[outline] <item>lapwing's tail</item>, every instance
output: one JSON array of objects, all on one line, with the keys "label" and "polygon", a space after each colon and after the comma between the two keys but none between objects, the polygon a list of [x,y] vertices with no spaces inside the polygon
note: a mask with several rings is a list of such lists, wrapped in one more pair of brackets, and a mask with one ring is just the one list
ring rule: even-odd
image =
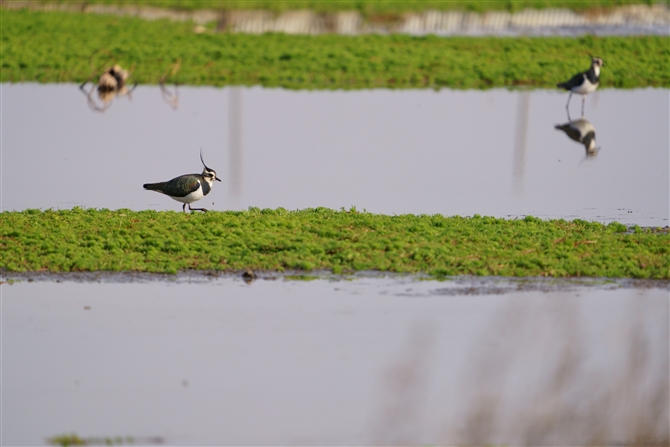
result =
[{"label": "lapwing's tail", "polygon": [[565,131],[569,128],[569,123],[565,123],[567,124],[559,124],[555,125],[555,129]]},{"label": "lapwing's tail", "polygon": [[566,82],[561,82],[563,83],[559,83],[555,86],[557,86],[557,88],[562,88],[568,90],[569,90],[569,87]]},{"label": "lapwing's tail", "polygon": [[143,185],[143,188],[147,190],[160,191],[164,188],[165,184],[165,182],[161,182],[159,183],[148,183]]}]

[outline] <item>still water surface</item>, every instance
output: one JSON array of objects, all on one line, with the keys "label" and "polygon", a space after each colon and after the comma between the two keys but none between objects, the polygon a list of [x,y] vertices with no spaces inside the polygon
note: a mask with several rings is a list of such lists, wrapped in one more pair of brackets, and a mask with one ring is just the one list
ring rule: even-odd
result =
[{"label": "still water surface", "polygon": [[[280,89],[179,87],[176,110],[165,102],[158,87],[137,87],[129,97],[115,98],[103,114],[92,110],[76,85],[2,84],[2,210],[81,207],[180,210],[182,205],[168,198],[142,189],[142,183],[164,181],[182,174],[202,171],[198,156],[201,147],[207,163],[223,180],[199,205],[216,210],[259,208],[355,207],[377,213],[516,216],[529,214],[545,218],[585,219],[606,222],[614,220],[646,226],[669,225],[670,103],[668,89],[600,90],[586,98],[586,118],[596,130],[597,153],[593,156],[554,125],[568,123],[565,108],[567,93],[552,91],[454,91],[450,90],[290,91]],[[579,119],[580,97],[572,98],[572,120]]]},{"label": "still water surface", "polygon": [[[649,432],[656,439],[668,439],[669,303],[667,283],[587,285],[573,282],[536,282],[521,288],[512,280],[419,281],[401,277],[365,277],[349,281],[322,279],[312,281],[258,280],[250,285],[230,276],[209,280],[181,276],[171,282],[23,282],[0,285],[2,313],[2,445],[38,445],[57,433],[77,432],[81,437],[130,436],[181,445],[404,444],[579,445],[594,437],[593,428],[607,427],[604,443],[620,444],[636,437],[635,417],[654,422]],[[587,98],[586,116],[598,135],[595,156],[553,126],[566,123],[565,94],[551,91],[355,91],[313,92],[255,88],[180,88],[177,108],[165,103],[158,88],[140,86],[128,97],[116,98],[103,113],[92,110],[75,85],[2,84],[2,210],[83,207],[180,210],[181,204],[141,188],[142,184],[201,170],[197,154],[202,147],[206,162],[224,179],[201,204],[211,209],[349,207],[387,214],[428,213],[584,219],[668,226],[669,90],[599,91]],[[579,98],[573,98],[573,119],[579,118]]]},{"label": "still water surface", "polygon": [[315,281],[258,280],[249,285],[235,278],[120,283],[103,279],[102,283],[37,281],[2,284],[2,445],[39,445],[55,434],[76,432],[80,437],[127,436],[156,439],[170,445],[584,445],[596,435],[606,445],[624,445],[639,434],[640,420],[651,438],[668,440],[669,306],[667,283],[641,283],[636,287],[622,287],[622,283],[588,285],[592,282],[486,279],[450,282],[422,281],[397,276]]}]

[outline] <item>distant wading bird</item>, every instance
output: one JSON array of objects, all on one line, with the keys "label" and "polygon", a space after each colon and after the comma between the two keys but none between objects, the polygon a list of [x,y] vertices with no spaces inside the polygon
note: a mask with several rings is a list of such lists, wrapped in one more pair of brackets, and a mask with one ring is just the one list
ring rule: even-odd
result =
[{"label": "distant wading bird", "polygon": [[125,87],[126,81],[129,77],[129,73],[126,69],[125,71],[120,65],[116,64],[103,72],[99,78],[98,83],[98,91],[118,91]]},{"label": "distant wading bird", "polygon": [[[104,113],[111,104],[112,99],[116,96],[122,96],[127,95],[130,100],[131,92],[137,87],[137,83],[128,90],[127,83],[131,73],[117,64],[114,65],[104,70],[100,75],[97,84],[93,84],[90,90],[86,92],[85,86],[98,75],[94,72],[85,82],[80,85],[80,89],[87,95],[88,103],[92,110]],[[94,100],[92,95],[96,89],[102,105],[97,105]]]},{"label": "distant wading bird", "polygon": [[586,95],[596,90],[599,84],[600,68],[604,66],[604,63],[602,59],[597,57],[592,57],[592,61],[590,69],[584,72],[574,75],[569,81],[557,84],[557,87],[571,91],[566,106],[568,110],[572,94],[575,93],[582,95],[582,116],[584,116],[584,104]]},{"label": "distant wading bird", "polygon": [[200,155],[201,161],[204,167],[202,174],[189,174],[180,176],[166,182],[154,183],[148,183],[143,185],[144,189],[160,192],[183,204],[183,210],[185,213],[187,204],[190,211],[209,211],[204,208],[191,208],[190,204],[201,199],[211,191],[214,181],[222,181],[216,176],[216,172],[206,166],[203,159],[201,150]]}]

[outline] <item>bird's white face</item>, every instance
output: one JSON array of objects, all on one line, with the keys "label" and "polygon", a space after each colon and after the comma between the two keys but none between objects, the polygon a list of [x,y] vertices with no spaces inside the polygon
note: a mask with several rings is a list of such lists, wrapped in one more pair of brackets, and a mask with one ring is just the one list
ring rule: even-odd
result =
[{"label": "bird's white face", "polygon": [[592,66],[596,74],[596,76],[599,76],[600,74],[600,67],[604,66],[603,65],[603,60],[600,58],[593,57],[592,60]]},{"label": "bird's white face", "polygon": [[589,140],[585,142],[585,146],[588,152],[591,153],[596,151],[596,144],[595,139],[589,139]]},{"label": "bird's white face", "polygon": [[208,182],[207,183],[211,185],[215,180],[219,181],[221,180],[216,177],[216,172],[212,170],[204,169],[202,173],[204,180]]}]

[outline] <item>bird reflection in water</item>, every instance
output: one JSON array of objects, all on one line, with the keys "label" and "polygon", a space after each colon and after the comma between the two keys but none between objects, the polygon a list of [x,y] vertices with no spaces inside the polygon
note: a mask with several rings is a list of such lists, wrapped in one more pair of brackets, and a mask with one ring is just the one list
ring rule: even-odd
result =
[{"label": "bird reflection in water", "polygon": [[592,123],[583,117],[577,120],[571,120],[568,113],[568,123],[555,125],[555,128],[563,131],[571,139],[584,145],[587,158],[594,157],[596,156],[600,148],[596,147],[596,131]]},{"label": "bird reflection in water", "polygon": [[[93,84],[87,92],[84,86],[97,76],[94,72],[80,87],[81,91],[86,94],[89,107],[94,111],[105,112],[109,107],[116,96],[127,96],[132,99],[131,93],[137,87],[137,83],[128,89],[127,81],[130,76],[129,71],[124,69],[119,64],[115,64],[104,70],[99,76],[97,84]],[[96,90],[100,103],[96,102],[93,94]]]},{"label": "bird reflection in water", "polygon": [[161,92],[161,96],[165,103],[169,105],[173,110],[177,110],[179,101],[178,86],[176,79],[174,85],[174,91],[170,91],[165,85],[168,78],[176,76],[176,75],[180,68],[181,64],[181,60],[179,58],[175,63],[169,66],[164,74],[159,81],[159,87]]}]

